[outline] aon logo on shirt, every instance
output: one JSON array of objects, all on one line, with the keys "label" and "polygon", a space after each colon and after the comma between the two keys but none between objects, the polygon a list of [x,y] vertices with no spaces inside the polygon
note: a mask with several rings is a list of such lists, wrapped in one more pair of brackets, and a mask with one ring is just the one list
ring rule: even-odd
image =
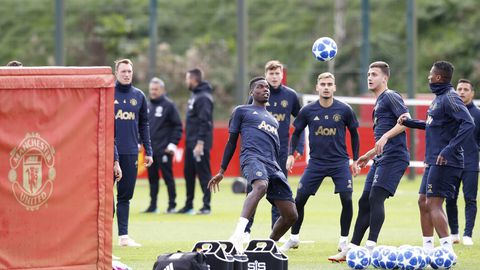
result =
[{"label": "aon logo on shirt", "polygon": [[133,112],[129,112],[125,111],[125,112],[122,110],[118,110],[118,111],[115,116],[115,119],[126,120],[135,120],[135,113]]},{"label": "aon logo on shirt", "polygon": [[280,114],[272,113],[272,117],[273,115],[275,119],[280,122],[283,121],[285,121],[286,115],[287,114]]},{"label": "aon logo on shirt", "polygon": [[336,128],[323,128],[323,126],[320,126],[315,133],[315,135],[320,136],[335,136],[336,134]]},{"label": "aon logo on shirt", "polygon": [[278,136],[277,129],[271,125],[268,124],[264,121],[262,121],[258,127],[258,128],[274,134]]}]

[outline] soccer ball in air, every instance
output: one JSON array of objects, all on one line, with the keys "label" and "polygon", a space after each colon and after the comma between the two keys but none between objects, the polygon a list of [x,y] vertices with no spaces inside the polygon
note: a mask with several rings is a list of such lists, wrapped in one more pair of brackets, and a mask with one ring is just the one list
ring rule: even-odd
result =
[{"label": "soccer ball in air", "polygon": [[321,37],[315,41],[312,47],[312,52],[315,58],[318,60],[323,62],[332,60],[336,55],[337,53],[337,47],[336,42],[332,39],[328,37]]},{"label": "soccer ball in air", "polygon": [[354,247],[349,250],[346,257],[347,264],[350,268],[355,269],[366,269],[370,265],[371,259],[368,249],[364,247]]},{"label": "soccer ball in air", "polygon": [[433,252],[431,255],[431,260],[430,264],[433,269],[450,269],[453,265],[455,262],[455,258],[454,254],[444,247],[438,247],[433,250]]}]

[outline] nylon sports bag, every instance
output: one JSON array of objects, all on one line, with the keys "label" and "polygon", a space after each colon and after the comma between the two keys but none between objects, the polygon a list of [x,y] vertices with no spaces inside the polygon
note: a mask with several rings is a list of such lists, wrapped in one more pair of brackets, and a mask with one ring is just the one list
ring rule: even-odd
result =
[{"label": "nylon sports bag", "polygon": [[206,258],[204,254],[199,252],[178,252],[174,253],[169,253],[160,255],[157,259],[153,266],[153,270],[209,270],[210,268],[206,262]]}]

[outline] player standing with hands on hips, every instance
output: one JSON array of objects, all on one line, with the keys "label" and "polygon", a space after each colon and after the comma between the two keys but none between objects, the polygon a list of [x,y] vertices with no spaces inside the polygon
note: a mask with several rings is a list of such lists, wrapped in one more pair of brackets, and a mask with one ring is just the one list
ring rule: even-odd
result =
[{"label": "player standing with hands on hips", "polygon": [[229,121],[229,138],[223,156],[220,171],[208,182],[208,188],[214,192],[219,190],[219,184],[235,151],[239,134],[242,136],[241,145],[240,162],[243,175],[252,186],[252,190],[246,197],[239,221],[233,234],[230,238],[238,252],[243,252],[243,235],[249,219],[254,213],[260,200],[266,195],[267,200],[279,209],[280,217],[274,225],[269,238],[277,242],[297,220],[297,214],[291,189],[277,161],[280,149],[278,133],[279,122],[265,109],[270,95],[270,90],[267,81],[260,76],[251,80],[250,85],[250,94],[253,99],[253,104],[237,106],[234,110]]},{"label": "player standing with hands on hips", "polygon": [[145,96],[142,91],[132,85],[133,73],[133,65],[129,58],[115,61],[115,74],[116,78],[115,91],[115,135],[116,144],[119,156],[119,164],[122,170],[122,180],[117,183],[117,216],[119,240],[119,246],[132,246],[137,247],[141,245],[128,236],[129,205],[133,195],[137,176],[138,166],[139,138],[143,143],[146,153],[144,166],[149,167],[153,162],[148,117],[147,101]]}]

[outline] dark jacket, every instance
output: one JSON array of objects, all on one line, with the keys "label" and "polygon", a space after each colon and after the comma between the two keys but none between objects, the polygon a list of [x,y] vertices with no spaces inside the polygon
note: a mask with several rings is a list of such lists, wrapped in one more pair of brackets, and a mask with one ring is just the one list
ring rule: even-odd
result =
[{"label": "dark jacket", "polygon": [[186,148],[194,148],[198,140],[204,141],[204,149],[211,149],[212,145],[213,129],[213,110],[214,108],[213,103],[212,88],[208,82],[202,81],[192,92],[190,99],[188,101],[188,107],[186,115]]},{"label": "dark jacket", "polygon": [[116,82],[115,89],[115,140],[118,152],[121,155],[138,155],[138,145],[140,141],[143,142],[144,147],[148,156],[152,156],[148,117],[147,106],[147,101],[145,96],[141,90],[132,86],[131,84],[125,85]]},{"label": "dark jacket", "polygon": [[182,135],[182,124],[178,109],[172,100],[165,95],[163,95],[156,99],[151,99],[148,108],[149,112],[148,116],[150,125],[150,134],[154,155],[163,154],[169,143],[177,145]]}]

